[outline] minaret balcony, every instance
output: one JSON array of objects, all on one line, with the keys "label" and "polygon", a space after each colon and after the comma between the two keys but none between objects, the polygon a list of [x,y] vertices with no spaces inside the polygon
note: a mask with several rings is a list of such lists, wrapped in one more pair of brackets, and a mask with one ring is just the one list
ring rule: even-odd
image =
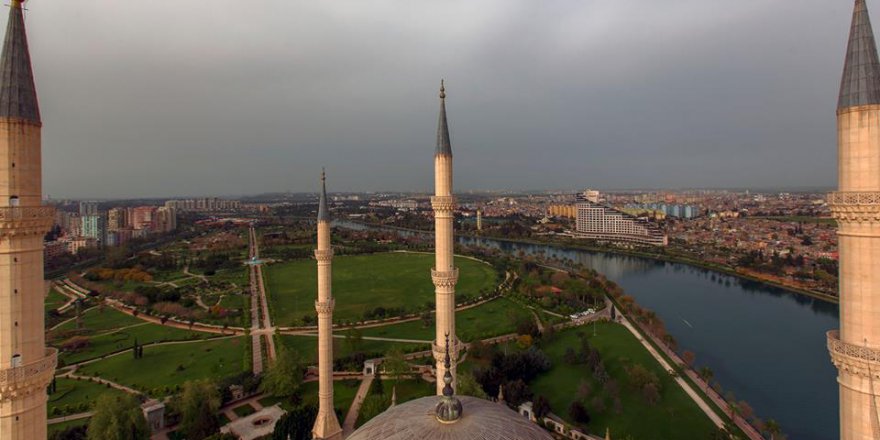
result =
[{"label": "minaret balcony", "polygon": [[444,287],[451,288],[455,287],[459,277],[459,268],[454,268],[450,271],[439,271],[432,269],[431,271],[431,275],[433,283],[436,287]]},{"label": "minaret balcony", "polygon": [[326,262],[331,260],[334,254],[332,249],[328,249],[326,250],[315,250],[314,253],[316,260],[320,262]]},{"label": "minaret balcony", "polygon": [[44,234],[50,230],[54,222],[54,218],[55,208],[50,206],[36,206],[32,207],[0,207],[0,236],[19,235],[35,234],[40,235]]},{"label": "minaret balcony", "polygon": [[451,212],[455,210],[456,206],[456,200],[454,196],[432,196],[431,201],[432,207],[434,211],[443,212]]},{"label": "minaret balcony", "polygon": [[28,395],[37,392],[45,393],[45,389],[52,380],[57,363],[57,349],[51,348],[47,348],[44,357],[28,364],[6,369],[0,369],[0,403],[19,396]]},{"label": "minaret balcony", "polygon": [[880,349],[847,343],[840,339],[839,329],[827,332],[827,345],[832,359],[832,363],[841,371],[845,371],[852,374],[875,379],[880,379]]}]

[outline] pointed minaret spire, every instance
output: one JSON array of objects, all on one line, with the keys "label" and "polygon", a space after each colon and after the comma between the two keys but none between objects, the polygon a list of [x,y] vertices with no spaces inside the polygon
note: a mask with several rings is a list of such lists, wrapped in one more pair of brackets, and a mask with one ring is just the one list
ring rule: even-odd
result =
[{"label": "pointed minaret spire", "polygon": [[880,62],[869,16],[865,0],[855,0],[855,4],[840,91],[838,105],[839,109],[863,105],[880,104]]},{"label": "pointed minaret spire", "polygon": [[439,92],[440,102],[440,109],[437,134],[437,142],[435,151],[435,155],[452,155],[451,144],[447,120],[445,101],[446,96],[444,82],[441,78],[440,94]]},{"label": "pointed minaret spire", "polygon": [[11,0],[9,17],[0,67],[0,117],[14,118],[40,124],[41,120],[25,29],[22,7],[22,0]]},{"label": "pointed minaret spire", "polygon": [[324,168],[322,168],[321,181],[321,192],[319,196],[319,204],[318,208],[317,221],[330,221],[329,209],[327,205],[326,186],[326,174]]}]

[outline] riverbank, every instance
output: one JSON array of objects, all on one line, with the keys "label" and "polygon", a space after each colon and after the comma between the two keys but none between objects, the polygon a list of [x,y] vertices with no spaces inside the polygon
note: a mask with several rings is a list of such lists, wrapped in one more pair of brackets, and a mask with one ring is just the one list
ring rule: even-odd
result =
[{"label": "riverbank", "polygon": [[[528,239],[514,239],[499,237],[468,234],[457,234],[458,237],[467,238],[476,240],[485,239],[517,244],[538,245],[591,252],[602,252],[610,254],[638,257],[673,263],[683,264],[724,274],[751,281],[763,283],[789,292],[804,295],[833,304],[838,304],[838,297],[824,293],[783,283],[758,273],[743,273],[730,266],[724,266],[686,257],[681,255],[659,254],[626,249],[591,246],[576,243],[562,242],[550,240]],[[433,231],[428,231],[348,220],[346,221],[366,227],[387,229],[417,234],[433,234]]]}]

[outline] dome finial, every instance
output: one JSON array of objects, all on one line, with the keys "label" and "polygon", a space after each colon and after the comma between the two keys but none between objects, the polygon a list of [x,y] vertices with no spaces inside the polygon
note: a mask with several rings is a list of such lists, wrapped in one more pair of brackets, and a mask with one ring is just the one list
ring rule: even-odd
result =
[{"label": "dome finial", "polygon": [[454,396],[455,392],[452,386],[451,361],[449,343],[449,334],[446,333],[445,338],[446,342],[445,349],[445,356],[444,360],[445,372],[443,379],[445,384],[440,402],[439,401],[435,408],[436,419],[442,423],[454,423],[460,419],[462,414],[462,403]]}]

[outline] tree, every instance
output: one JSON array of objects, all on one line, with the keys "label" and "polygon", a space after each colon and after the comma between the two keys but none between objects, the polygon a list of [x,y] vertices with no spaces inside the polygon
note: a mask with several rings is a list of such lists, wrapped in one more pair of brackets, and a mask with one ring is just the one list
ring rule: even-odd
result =
[{"label": "tree", "polygon": [[406,360],[402,351],[400,348],[394,347],[386,353],[385,359],[383,363],[385,372],[394,378],[397,383],[401,378],[409,373],[409,365]]},{"label": "tree", "polygon": [[775,440],[777,436],[782,435],[781,427],[778,422],[773,419],[768,419],[765,423],[765,429],[769,435],[770,440]]},{"label": "tree", "polygon": [[105,394],[98,398],[94,407],[94,413],[89,423],[87,435],[88,440],[131,440],[149,439],[149,430],[138,401],[134,396],[128,394],[120,395],[111,395]]},{"label": "tree", "polygon": [[533,405],[533,410],[535,417],[539,420],[543,419],[550,411],[550,405],[548,399],[542,395],[540,395],[534,398]]},{"label": "tree", "polygon": [[504,394],[505,400],[509,406],[516,408],[524,402],[531,400],[533,393],[525,382],[518,378],[517,380],[506,383],[504,387]]},{"label": "tree", "polygon": [[310,405],[297,407],[280,418],[276,424],[271,439],[274,440],[312,440],[312,435],[311,431],[313,427],[318,411],[317,407]]},{"label": "tree", "polygon": [[575,423],[583,425],[588,425],[591,419],[589,414],[586,409],[581,402],[575,401],[570,405],[569,410],[569,416]]},{"label": "tree", "polygon": [[644,399],[648,405],[653,406],[659,402],[660,399],[659,386],[653,383],[649,383],[644,386],[642,390]]},{"label": "tree", "polygon": [[48,437],[49,440],[87,440],[87,425],[74,425],[76,426],[71,426],[59,431],[52,432]]},{"label": "tree", "polygon": [[180,430],[187,438],[196,439],[202,439],[216,432],[219,428],[219,419],[216,413],[221,405],[220,395],[214,384],[208,381],[189,381],[184,384],[179,404],[179,411],[181,415]]},{"label": "tree", "polygon": [[303,368],[300,362],[298,354],[293,350],[280,345],[275,359],[269,366],[265,372],[260,387],[261,391],[277,397],[287,397],[292,395],[298,390],[303,378]]},{"label": "tree", "polygon": [[693,352],[689,351],[684,351],[682,355],[682,358],[684,362],[688,367],[692,366],[695,360],[695,355]]},{"label": "tree", "polygon": [[714,373],[709,367],[705,366],[701,368],[700,367],[699,374],[700,376],[706,383],[707,388],[709,383],[710,382],[714,375]]},{"label": "tree", "polygon": [[472,373],[462,371],[462,369],[459,369],[457,375],[457,381],[456,394],[475,397],[483,399],[488,399],[488,395],[476,381]]}]

